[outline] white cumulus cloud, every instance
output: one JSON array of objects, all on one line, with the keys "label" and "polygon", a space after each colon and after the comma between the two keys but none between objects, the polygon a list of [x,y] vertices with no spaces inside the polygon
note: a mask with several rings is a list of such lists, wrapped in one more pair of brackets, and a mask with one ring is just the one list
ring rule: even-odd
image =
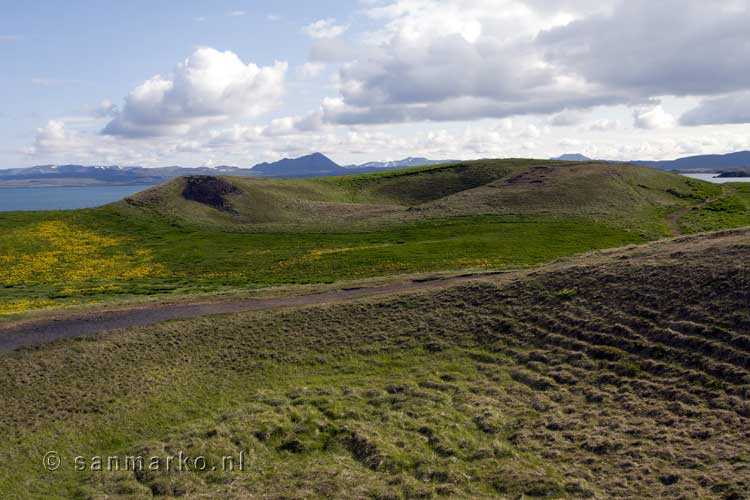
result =
[{"label": "white cumulus cloud", "polygon": [[[341,64],[338,76],[340,106],[325,110],[325,122],[346,125],[401,123],[429,121],[457,121],[527,115],[555,115],[548,122],[559,127],[579,124],[581,110],[614,105],[641,106],[664,96],[712,95],[750,88],[750,75],[739,62],[750,57],[746,28],[750,20],[750,8],[746,0],[723,0],[710,6],[703,0],[580,0],[373,0],[365,2],[364,12],[377,27],[360,35],[360,44],[344,43],[334,37],[315,40],[310,53],[310,61]],[[636,126],[652,128],[670,128],[676,124],[674,118],[661,108],[637,111]],[[321,20],[319,27],[334,26],[333,20]],[[732,123],[742,119],[734,114]]]},{"label": "white cumulus cloud", "polygon": [[246,64],[235,54],[229,51],[221,52],[211,48],[199,48],[183,62],[179,64],[168,78],[157,75],[145,81],[130,92],[117,116],[103,129],[102,134],[135,137],[142,137],[185,134],[197,126],[234,117],[261,115],[275,107],[283,93],[287,63],[279,62],[272,66],[260,67],[252,63]]},{"label": "white cumulus cloud", "polygon": [[575,75],[554,71],[542,58],[543,53],[534,43],[541,30],[557,27],[574,18],[568,5],[561,3],[546,10],[538,9],[521,0],[399,0],[379,3],[365,11],[375,21],[382,23],[382,27],[363,36],[365,43],[356,54],[341,44],[314,44],[310,59],[322,62],[351,61],[342,66],[339,73],[339,98],[343,105],[326,111],[326,122],[348,125],[432,121],[456,121],[530,114],[552,114],[568,109],[572,117],[573,110],[614,103],[621,99]]},{"label": "white cumulus cloud", "polygon": [[652,129],[661,129],[674,127],[677,123],[675,117],[671,114],[664,110],[662,106],[660,105],[651,108],[638,109],[634,111],[634,125],[638,128],[651,130]]},{"label": "white cumulus cloud", "polygon": [[[199,48],[171,71],[150,78],[134,88],[123,101],[86,107],[87,123],[68,115],[45,123],[28,149],[41,161],[69,161],[85,153],[96,162],[111,160],[160,164],[200,161],[241,162],[260,157],[271,159],[322,150],[367,160],[404,155],[449,158],[504,156],[552,156],[562,147],[599,158],[636,159],[675,157],[684,154],[750,149],[750,74],[740,62],[750,58],[747,29],[750,19],[749,0],[488,0],[360,0],[356,11],[313,22],[300,30],[308,37],[308,62],[293,68],[299,93],[278,110],[288,69],[284,62],[260,67],[230,52]],[[47,85],[64,81],[39,79],[36,83]],[[232,5],[218,14],[228,20]],[[108,121],[100,135],[101,124],[94,117]],[[0,36],[0,42],[18,38]]]},{"label": "white cumulus cloud", "polygon": [[49,148],[53,148],[57,145],[64,143],[67,140],[68,136],[65,129],[65,122],[54,120],[50,120],[45,126],[37,129],[36,140],[36,146],[42,149]]}]

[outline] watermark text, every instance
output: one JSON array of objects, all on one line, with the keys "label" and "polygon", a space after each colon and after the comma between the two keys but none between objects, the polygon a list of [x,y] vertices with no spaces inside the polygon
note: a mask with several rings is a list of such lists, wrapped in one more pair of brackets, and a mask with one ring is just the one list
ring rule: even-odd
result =
[{"label": "watermark text", "polygon": [[53,472],[59,470],[63,467],[70,467],[73,471],[82,472],[88,471],[95,472],[117,472],[121,471],[136,472],[196,472],[215,471],[228,473],[233,472],[245,472],[249,462],[249,455],[243,451],[236,454],[217,457],[210,457],[202,455],[193,456],[180,451],[173,455],[146,456],[142,455],[110,455],[104,456],[96,455],[90,456],[78,455],[64,458],[61,454],[55,451],[48,451],[43,458],[43,463],[45,470]]}]

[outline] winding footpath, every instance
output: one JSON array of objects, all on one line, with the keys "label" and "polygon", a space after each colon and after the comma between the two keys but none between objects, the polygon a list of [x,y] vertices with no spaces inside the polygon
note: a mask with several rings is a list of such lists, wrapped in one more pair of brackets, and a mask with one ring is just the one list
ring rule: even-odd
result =
[{"label": "winding footpath", "polygon": [[668,219],[671,232],[674,237],[680,237],[683,233],[680,224],[682,218],[693,210],[705,208],[707,206],[715,202],[732,194],[735,191],[729,187],[725,187],[721,195],[716,197],[705,200],[703,202],[683,208],[671,214]]},{"label": "winding footpath", "polygon": [[65,338],[91,336],[108,331],[138,326],[145,326],[172,320],[196,318],[205,316],[332,303],[405,291],[413,291],[464,282],[470,280],[505,273],[478,273],[407,281],[388,285],[345,289],[327,292],[271,298],[254,298],[187,304],[159,304],[141,307],[34,319],[10,325],[0,325],[0,352],[6,352],[25,347],[41,345]]}]

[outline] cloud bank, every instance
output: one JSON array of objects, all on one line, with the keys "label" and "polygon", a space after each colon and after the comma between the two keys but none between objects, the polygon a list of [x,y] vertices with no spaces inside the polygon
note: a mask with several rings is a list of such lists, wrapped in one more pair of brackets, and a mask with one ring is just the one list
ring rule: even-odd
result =
[{"label": "cloud bank", "polygon": [[684,125],[691,126],[725,124],[739,124],[750,123],[750,92],[742,92],[703,101],[700,105],[684,114],[680,119],[680,123]]},{"label": "cloud bank", "polygon": [[[750,4],[745,0],[662,0],[657,2],[639,0],[366,0],[342,22],[331,16],[290,29],[305,42],[300,54],[308,59],[295,62],[295,71],[289,72],[283,61],[264,67],[245,61],[233,52],[200,47],[165,76],[156,75],[132,89],[119,106],[107,100],[88,112],[104,125],[99,136],[80,134],[58,119],[39,129],[32,152],[81,151],[84,143],[107,158],[127,150],[128,141],[145,154],[243,155],[265,158],[338,148],[350,155],[374,154],[399,148],[408,155],[423,154],[449,157],[537,155],[552,148],[578,148],[589,156],[630,159],[748,148],[750,134],[733,126],[750,123],[750,74],[741,62],[750,60],[747,27],[750,23]],[[288,77],[294,90],[284,100]],[[709,127],[704,132],[690,127]]]},{"label": "cloud bank", "polygon": [[[723,0],[707,5],[703,0],[686,0],[598,2],[598,10],[589,2],[526,2],[511,0],[400,0],[369,9],[370,17],[386,22],[384,29],[373,35],[377,45],[360,49],[360,56],[340,69],[339,107],[323,114],[329,123],[352,124],[464,120],[535,114],[548,114],[614,104],[641,106],[649,100],[664,95],[709,95],[750,88],[750,74],[739,61],[750,60],[750,46],[747,42],[750,8],[743,0]],[[673,126],[675,121],[660,108],[638,113],[635,124],[641,128],[665,128]],[[314,47],[313,56],[322,59],[336,59],[337,44]],[[733,124],[748,119],[735,113],[729,118]],[[712,109],[729,103],[711,101]],[[695,123],[698,111],[685,119]]]}]

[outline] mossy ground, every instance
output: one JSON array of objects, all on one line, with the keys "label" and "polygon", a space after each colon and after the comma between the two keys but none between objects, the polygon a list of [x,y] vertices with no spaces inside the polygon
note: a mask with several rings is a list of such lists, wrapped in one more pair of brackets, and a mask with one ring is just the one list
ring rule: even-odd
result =
[{"label": "mossy ground", "polygon": [[[595,254],[531,271],[441,290],[296,310],[259,312],[173,322],[29,349],[0,356],[0,457],[0,497],[5,498],[429,498],[443,496],[461,498],[744,498],[750,491],[750,367],[747,362],[750,288],[750,235],[744,230]],[[76,472],[71,467],[72,456],[170,455],[181,451],[215,460],[244,451],[250,457],[245,471],[172,473]],[[41,459],[48,450],[59,451],[64,461],[59,472],[45,472]]]}]

